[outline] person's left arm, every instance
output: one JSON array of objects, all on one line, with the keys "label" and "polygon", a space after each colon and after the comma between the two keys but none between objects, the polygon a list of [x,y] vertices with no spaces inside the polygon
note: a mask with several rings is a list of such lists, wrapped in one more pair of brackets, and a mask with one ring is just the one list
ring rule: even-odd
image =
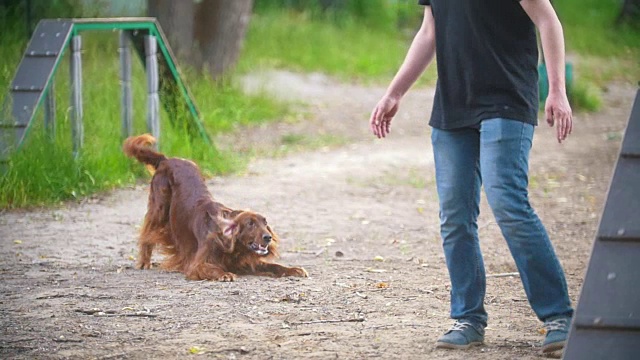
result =
[{"label": "person's left arm", "polygon": [[521,0],[520,3],[522,7],[539,31],[548,75],[549,87],[549,93],[545,105],[545,114],[547,122],[550,126],[556,125],[558,142],[562,142],[572,132],[572,111],[567,96],[565,78],[565,48],[563,30],[556,13],[549,0]]}]

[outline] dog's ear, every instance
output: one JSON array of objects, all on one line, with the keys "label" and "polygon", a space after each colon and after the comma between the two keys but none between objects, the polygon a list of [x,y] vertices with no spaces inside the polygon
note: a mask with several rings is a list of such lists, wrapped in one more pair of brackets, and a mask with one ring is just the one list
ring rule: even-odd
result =
[{"label": "dog's ear", "polygon": [[233,253],[235,248],[236,239],[235,238],[237,234],[238,230],[238,226],[236,222],[232,220],[223,217],[219,215],[215,215],[209,214],[211,221],[215,222],[218,228],[219,228],[219,232],[213,232],[209,234],[209,239],[213,240],[221,249],[225,253]]},{"label": "dog's ear", "polygon": [[236,218],[236,217],[244,212],[243,210],[233,210],[227,215],[231,218]]},{"label": "dog's ear", "polygon": [[233,239],[237,235],[239,228],[238,224],[232,219],[228,219],[218,216],[216,220],[221,230],[224,237],[228,239]]},{"label": "dog's ear", "polygon": [[223,234],[226,238],[231,239],[235,238],[235,235],[237,235],[239,229],[238,224],[233,221],[230,221],[223,229]]}]

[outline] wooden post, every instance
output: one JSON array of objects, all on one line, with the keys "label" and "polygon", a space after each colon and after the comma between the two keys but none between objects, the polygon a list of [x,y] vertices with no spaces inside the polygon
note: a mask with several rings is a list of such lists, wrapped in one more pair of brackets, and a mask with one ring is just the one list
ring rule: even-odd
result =
[{"label": "wooden post", "polygon": [[147,123],[147,127],[150,133],[156,138],[157,142],[154,146],[159,147],[160,138],[159,100],[158,89],[159,81],[158,72],[157,49],[157,41],[155,37],[151,35],[146,35],[144,41],[145,45],[146,63],[147,82],[148,94],[147,105],[148,103]]},{"label": "wooden post", "polygon": [[77,35],[72,37],[71,44],[72,51],[70,64],[72,89],[71,94],[71,102],[72,110],[71,114],[72,124],[73,150],[73,156],[78,159],[83,143],[84,134],[83,127],[83,114],[82,91],[82,84],[81,41],[81,36]]},{"label": "wooden post", "polygon": [[45,108],[44,117],[45,129],[47,136],[52,143],[55,139],[56,133],[56,106],[55,97],[54,82],[53,77],[50,84],[46,92]]},{"label": "wooden post", "polygon": [[122,131],[122,135],[123,139],[133,135],[132,108],[131,76],[131,59],[128,35],[126,31],[120,31],[119,50],[121,70],[120,74],[121,78],[122,97],[121,99]]}]

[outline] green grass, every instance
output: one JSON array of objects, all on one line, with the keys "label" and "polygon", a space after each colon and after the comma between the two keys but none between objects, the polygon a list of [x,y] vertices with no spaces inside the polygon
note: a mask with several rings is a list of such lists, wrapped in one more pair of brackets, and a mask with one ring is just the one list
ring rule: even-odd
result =
[{"label": "green grass", "polygon": [[[242,55],[230,82],[219,85],[202,76],[187,71],[186,82],[195,98],[208,133],[212,135],[231,130],[236,126],[290,118],[290,105],[276,100],[267,94],[247,95],[233,81],[239,75],[262,69],[281,68],[304,72],[321,72],[346,81],[387,85],[402,62],[419,21],[422,8],[416,5],[388,5],[400,3],[379,0],[371,7],[371,0],[350,1],[342,13],[321,13],[309,8],[307,0],[280,2],[298,4],[298,9],[283,10],[272,0],[256,0],[257,10],[252,17]],[[41,110],[21,150],[12,157],[8,173],[0,179],[0,208],[9,208],[48,205],[134,183],[138,177],[147,176],[143,166],[125,158],[121,152],[119,67],[116,34],[86,33],[83,41],[85,146],[78,160],[71,157],[68,63],[66,56],[55,79],[57,110],[57,133],[52,142],[47,139],[43,125]],[[565,0],[553,2],[562,20],[569,54],[580,55],[575,65],[574,92],[580,108],[597,109],[600,105],[599,88],[612,80],[635,81],[640,77],[640,29],[613,26],[620,3],[616,0]],[[173,129],[163,111],[161,149],[169,155],[195,159],[208,174],[219,174],[242,170],[245,155],[222,152],[206,146],[198,138],[190,142],[183,129]],[[0,15],[0,89],[7,90],[26,45],[23,32],[22,17],[6,12]],[[304,148],[317,148],[339,144],[345,140],[329,136],[283,135],[280,149],[258,155],[277,156]],[[135,59],[133,76],[135,134],[146,132],[146,84],[141,64]],[[434,84],[435,66],[431,66],[419,84]],[[405,23],[405,28],[398,31],[397,23]]]},{"label": "green grass", "polygon": [[[306,12],[272,12],[253,14],[246,40],[246,47],[239,65],[240,71],[245,72],[261,68],[283,68],[307,72],[322,72],[346,81],[370,82],[368,81],[388,82],[395,73],[403,60],[410,43],[411,37],[397,30],[391,31],[374,27],[369,28],[353,20],[345,19],[336,23],[318,20]],[[423,76],[423,81],[435,81],[435,66]]]},{"label": "green grass", "polygon": [[628,25],[616,26],[615,22],[621,7],[620,1],[616,0],[566,0],[553,2],[563,25],[568,49],[584,55],[593,55],[603,57],[626,56],[640,52],[640,29]]},{"label": "green grass", "polygon": [[602,105],[602,99],[600,95],[600,90],[596,86],[589,82],[583,81],[575,83],[570,93],[570,98],[572,107],[578,109],[586,111],[598,111]]},{"label": "green grass", "polygon": [[[39,111],[20,150],[12,156],[7,174],[0,178],[0,208],[9,208],[48,205],[133,183],[140,176],[144,176],[144,167],[125,157],[121,150],[121,143],[119,66],[117,48],[117,36],[111,34],[83,32],[83,92],[85,142],[80,156],[77,160],[71,156],[72,143],[69,104],[69,94],[68,55],[63,59],[55,79],[55,90],[57,108],[56,119],[56,135],[54,141],[48,141],[43,124],[43,109]],[[251,124],[284,117],[289,110],[286,103],[277,101],[263,94],[246,95],[234,84],[216,84],[206,77],[187,73],[187,83],[196,100],[206,129],[210,135],[230,130],[237,124]],[[162,109],[160,149],[169,155],[195,159],[207,174],[223,174],[238,170],[243,166],[243,158],[237,155],[219,151],[206,145],[201,139],[190,140],[184,129],[173,128],[166,113]],[[133,63],[133,78],[132,85],[134,108],[134,134],[146,133],[146,81],[141,63],[136,59]],[[3,61],[3,88],[7,88],[18,60],[13,67]],[[15,58],[14,52],[23,52],[18,45],[0,48],[0,56]]]},{"label": "green grass", "polygon": [[621,7],[621,2],[617,0],[565,0],[553,2],[563,26],[568,54],[579,54],[576,65],[577,81],[587,82],[584,86],[603,86],[612,81],[618,81],[637,82],[640,77],[640,68],[638,60],[640,56],[640,27],[633,27],[629,25],[617,26],[615,22]]},{"label": "green grass", "polygon": [[[11,159],[8,173],[0,179],[0,208],[10,208],[49,205],[130,184],[145,173],[143,166],[123,156],[121,148],[119,67],[117,49],[117,37],[113,34],[83,32],[83,85],[85,141],[80,158],[74,159],[71,155],[72,144],[69,105],[68,57],[64,58],[55,80],[57,111],[57,129],[54,141],[48,141],[43,127],[42,108],[22,147]],[[263,67],[280,67],[302,71],[319,71],[345,79],[383,79],[387,82],[399,65],[408,45],[408,38],[381,26],[368,31],[362,23],[345,16],[335,23],[309,18],[303,13],[281,12],[253,16],[242,56],[234,77]],[[186,71],[186,83],[195,98],[207,131],[210,135],[231,130],[236,126],[288,118],[289,106],[264,94],[245,95],[233,81],[218,85],[205,77]],[[194,159],[207,174],[221,174],[242,170],[246,157],[256,154],[231,154],[207,147],[198,139],[190,141],[184,130],[172,128],[163,110],[161,117],[160,149],[168,155]],[[27,42],[16,32],[3,31],[0,53],[0,87],[7,89]],[[136,59],[133,66],[134,134],[146,132],[146,82],[141,63]],[[278,156],[304,148],[320,148],[344,141],[331,137],[284,137],[280,148],[261,155]]]},{"label": "green grass", "polygon": [[[616,0],[567,0],[553,2],[563,26],[569,62],[574,62],[575,74],[570,96],[572,107],[579,111],[598,111],[602,105],[602,89],[613,81],[636,83],[640,77],[640,68],[638,60],[640,56],[640,27],[633,27],[627,24],[617,25],[616,21],[622,4]],[[572,54],[578,54],[577,58]]]}]

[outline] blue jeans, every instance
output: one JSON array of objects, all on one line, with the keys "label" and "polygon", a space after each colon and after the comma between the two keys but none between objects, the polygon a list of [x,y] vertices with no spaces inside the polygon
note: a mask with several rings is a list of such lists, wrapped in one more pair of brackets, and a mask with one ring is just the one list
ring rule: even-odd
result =
[{"label": "blue jeans", "polygon": [[486,326],[487,314],[483,305],[486,288],[485,268],[479,244],[477,220],[479,213],[480,191],[483,184],[487,200],[516,264],[530,304],[539,319],[543,320],[556,316],[573,314],[564,274],[545,229],[528,200],[528,160],[534,129],[532,125],[509,119],[496,118],[482,121],[479,128],[468,128],[453,130],[432,129],[432,142],[435,161],[436,183],[440,204],[440,221],[444,252],[451,282],[451,318],[456,319],[467,319]]}]

